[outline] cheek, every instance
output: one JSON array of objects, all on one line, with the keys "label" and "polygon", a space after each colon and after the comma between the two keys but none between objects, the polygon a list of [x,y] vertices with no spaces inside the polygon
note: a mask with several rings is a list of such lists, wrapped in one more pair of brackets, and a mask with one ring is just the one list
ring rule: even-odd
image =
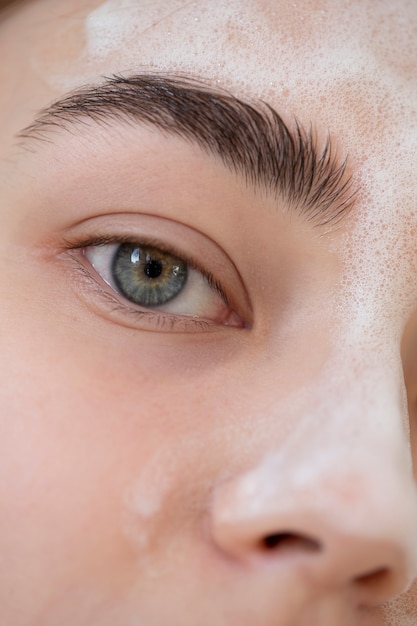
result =
[{"label": "cheek", "polygon": [[[155,432],[134,421],[133,407],[123,398],[123,385],[118,381],[112,384],[109,375],[88,349],[88,341],[84,341],[85,351],[80,341],[47,323],[33,324],[29,330],[19,318],[15,328],[9,328],[13,341],[2,341],[0,443],[0,551],[2,558],[0,577],[0,604],[6,612],[10,602],[17,602],[9,611],[12,616],[23,604],[30,621],[53,599],[57,599],[69,589],[95,586],[110,598],[133,577],[134,553],[125,527],[126,493],[130,485],[145,472],[143,482],[146,486],[146,468],[151,462],[151,451],[157,446]],[[143,398],[137,413],[148,418],[152,413],[151,401]],[[149,510],[158,506],[155,498],[154,503],[143,501],[140,506]],[[93,589],[88,597],[96,596]]]},{"label": "cheek", "polygon": [[[0,549],[4,566],[0,575],[0,604],[7,607],[9,601],[8,590],[18,589],[18,606],[24,601],[25,609],[34,615],[40,606],[47,605],[47,597],[61,594],[68,587],[90,580],[95,580],[98,586],[113,586],[112,573],[128,551],[119,532],[120,490],[123,478],[114,457],[121,450],[117,441],[113,450],[110,445],[108,427],[102,433],[92,430],[87,407],[81,406],[65,386],[69,384],[49,368],[42,369],[37,362],[37,375],[32,374],[30,382],[24,382],[29,373],[21,368],[21,383],[9,387],[11,397],[4,399],[8,414],[3,413],[0,425],[2,436],[0,463],[0,497],[2,512],[0,518]],[[70,372],[63,370],[61,374],[66,377]],[[45,379],[49,383],[45,392]],[[26,359],[27,367],[32,364]]]},{"label": "cheek", "polygon": [[[12,588],[18,589],[17,607],[23,602],[31,620],[52,598],[57,599],[70,588],[90,589],[92,583],[110,599],[128,588],[148,561],[148,556],[171,541],[173,516],[184,528],[199,491],[204,493],[204,484],[217,462],[215,451],[208,462],[201,460],[208,444],[205,406],[210,386],[188,384],[194,368],[191,358],[178,357],[178,350],[151,347],[157,339],[121,340],[102,330],[95,334],[79,328],[76,317],[41,309],[43,304],[26,302],[20,311],[13,311],[8,322],[8,338],[3,338],[0,374],[2,380],[0,428],[0,552],[5,566],[0,572],[0,605],[7,606]],[[161,359],[161,349],[167,358]],[[96,596],[92,589],[89,598]]]}]

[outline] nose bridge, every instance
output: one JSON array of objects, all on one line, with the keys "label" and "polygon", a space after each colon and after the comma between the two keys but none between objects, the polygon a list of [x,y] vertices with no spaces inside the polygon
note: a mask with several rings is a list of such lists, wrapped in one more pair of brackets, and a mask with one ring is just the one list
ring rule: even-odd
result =
[{"label": "nose bridge", "polygon": [[[379,353],[364,342],[353,347],[348,346],[336,355],[309,385],[300,386],[291,396],[276,400],[273,390],[262,388],[262,395],[269,397],[269,404],[265,406],[268,413],[268,423],[277,423],[277,440],[270,437],[269,449],[276,465],[276,476],[285,477],[286,482],[300,488],[309,484],[352,482],[353,477],[361,477],[362,485],[380,484],[383,479],[389,484],[395,477],[411,478],[412,469],[407,402],[400,353],[393,350],[387,359],[388,348]],[[280,428],[284,421],[286,429]]]},{"label": "nose bridge", "polygon": [[252,467],[219,485],[215,492],[212,511],[213,535],[219,546],[242,563],[262,563],[266,552],[278,564],[284,561],[289,569],[311,567],[309,578],[319,586],[364,582],[359,585],[368,602],[383,601],[402,591],[417,574],[417,494],[413,478],[406,425],[406,408],[400,363],[396,361],[376,363],[375,354],[371,364],[364,359],[344,359],[324,374],[324,380],[316,381],[314,389],[304,390],[304,397],[292,414],[290,404],[285,404],[289,416],[281,414],[284,405],[271,408],[277,421],[290,418],[290,434],[281,441],[269,442],[267,454]]},{"label": "nose bridge", "polygon": [[281,415],[281,407],[272,400],[270,409],[278,421],[290,419],[291,428],[281,450],[288,450],[286,462],[298,467],[303,466],[302,459],[308,459],[309,474],[313,467],[313,457],[320,468],[333,455],[334,470],[338,467],[345,468],[346,458],[359,467],[364,462],[370,472],[378,463],[378,459],[385,454],[411,469],[411,455],[409,447],[409,424],[406,393],[399,344],[394,337],[380,338],[379,343],[368,336],[358,336],[351,344],[347,341],[340,344],[324,366],[308,385],[301,385],[292,398],[282,407],[287,414]]},{"label": "nose bridge", "polygon": [[408,419],[405,390],[401,370],[396,363],[378,365],[364,362],[359,366],[346,363],[333,365],[335,373],[327,373],[305,395],[305,401],[292,421],[295,426],[281,449],[285,457],[285,471],[291,473],[292,481],[322,482],[327,475],[335,480],[359,474],[369,482],[378,481],[388,472],[390,476],[396,472],[411,473],[411,460]]}]

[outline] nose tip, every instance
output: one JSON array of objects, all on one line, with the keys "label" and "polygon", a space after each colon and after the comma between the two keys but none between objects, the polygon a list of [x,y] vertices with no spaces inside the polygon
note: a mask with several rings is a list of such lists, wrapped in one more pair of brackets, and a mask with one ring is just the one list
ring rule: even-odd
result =
[{"label": "nose tip", "polygon": [[308,531],[299,530],[299,525],[280,524],[277,519],[274,528],[270,527],[263,529],[247,526],[243,527],[239,522],[216,526],[214,534],[217,545],[227,554],[244,565],[250,565],[256,569],[268,569],[271,575],[282,575],[290,569],[298,571],[305,581],[306,576],[313,586],[326,590],[345,587],[350,587],[358,604],[369,606],[380,604],[399,594],[406,588],[409,581],[408,559],[398,542],[374,540],[367,537],[349,536],[335,530],[322,528],[320,533],[312,534],[309,528],[310,516],[305,514],[304,523]]},{"label": "nose tip", "polygon": [[369,607],[381,604],[404,591],[416,574],[416,544],[412,521],[416,518],[407,511],[388,507],[383,512],[366,500],[357,501],[355,506],[334,494],[324,504],[320,495],[293,494],[290,498],[270,498],[250,503],[247,498],[248,493],[243,478],[222,487],[215,497],[213,504],[212,529],[214,541],[224,554],[248,570],[259,572],[276,578],[277,584],[291,573],[292,580],[299,579],[301,584],[307,584],[318,593],[340,589],[347,590],[357,606]]}]

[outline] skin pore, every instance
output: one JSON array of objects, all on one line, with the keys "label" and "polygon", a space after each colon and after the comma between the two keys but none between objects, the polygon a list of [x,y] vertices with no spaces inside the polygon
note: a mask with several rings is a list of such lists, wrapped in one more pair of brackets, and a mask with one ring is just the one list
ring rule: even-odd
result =
[{"label": "skin pore", "polygon": [[[413,471],[416,451],[417,341],[416,177],[417,119],[415,3],[356,0],[351,2],[251,0],[202,2],[181,0],[28,0],[0,19],[0,110],[1,295],[0,498],[0,623],[16,626],[180,626],[413,626],[417,615],[417,496]],[[112,253],[127,242],[163,250],[189,262],[190,279],[179,296],[152,311],[125,299],[114,285]],[[311,138],[312,152],[296,151],[295,167],[269,167],[284,138],[254,130],[248,163],[268,172],[260,182],[218,148],[248,135],[235,110],[262,112],[267,122],[274,117],[269,106],[278,113],[294,144]],[[328,220],[318,219],[329,196],[314,192],[330,183],[306,162],[314,154],[319,164],[327,144],[342,193],[330,199]],[[284,189],[295,170],[313,183],[295,202]],[[210,147],[201,139],[221,109]],[[126,111],[126,97],[115,84],[130,88],[130,110]],[[159,104],[153,119],[144,118],[155,99]],[[189,135],[191,100],[196,106]]]}]

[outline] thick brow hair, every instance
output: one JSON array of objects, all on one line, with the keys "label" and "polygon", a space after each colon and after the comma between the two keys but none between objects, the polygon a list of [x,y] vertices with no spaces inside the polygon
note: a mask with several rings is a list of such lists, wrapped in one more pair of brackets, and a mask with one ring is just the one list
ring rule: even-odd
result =
[{"label": "thick brow hair", "polygon": [[58,128],[67,128],[86,119],[105,125],[112,120],[130,123],[144,123],[197,144],[207,153],[220,157],[226,167],[245,178],[248,183],[274,193],[309,220],[322,224],[338,220],[352,204],[354,197],[346,159],[340,162],[329,135],[320,151],[313,128],[307,130],[295,119],[294,130],[290,129],[275,109],[263,102],[256,105],[245,102],[227,92],[213,90],[202,83],[186,78],[146,74],[127,77],[117,76],[106,78],[102,84],[84,87],[75,91],[44,110],[34,122],[19,134],[20,138],[46,139],[45,131]]}]

